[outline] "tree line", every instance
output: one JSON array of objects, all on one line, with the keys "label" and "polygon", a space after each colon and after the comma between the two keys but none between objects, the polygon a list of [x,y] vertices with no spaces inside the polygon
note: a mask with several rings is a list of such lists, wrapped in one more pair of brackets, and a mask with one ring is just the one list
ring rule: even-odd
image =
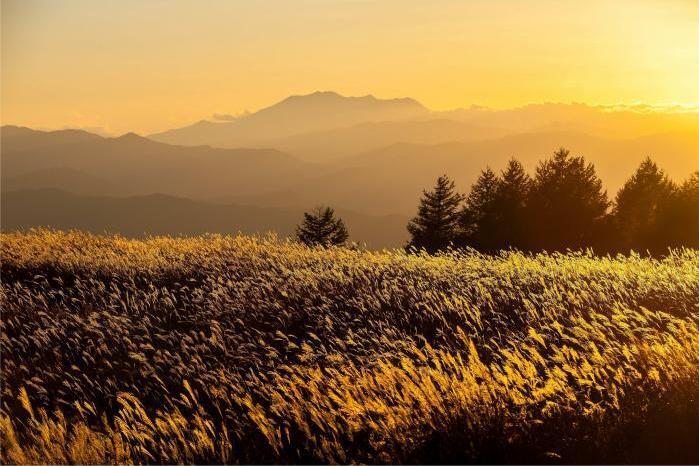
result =
[{"label": "tree line", "polygon": [[[699,248],[699,170],[681,184],[675,184],[649,157],[644,160],[611,202],[593,165],[580,156],[572,156],[569,151],[561,148],[549,159],[540,162],[531,177],[519,161],[513,158],[499,175],[490,168],[483,170],[467,195],[458,192],[454,182],[446,175],[440,176],[432,190],[424,190],[416,216],[407,226],[411,239],[406,248],[412,250],[423,249],[432,253],[451,247],[471,248],[487,253],[508,249],[527,251],[561,251],[591,248],[598,253],[627,253],[632,250],[660,256],[670,248],[683,247]],[[297,238],[305,244],[340,245],[347,241],[347,229],[331,208],[319,208],[313,213],[305,215],[304,223],[297,229]]]}]

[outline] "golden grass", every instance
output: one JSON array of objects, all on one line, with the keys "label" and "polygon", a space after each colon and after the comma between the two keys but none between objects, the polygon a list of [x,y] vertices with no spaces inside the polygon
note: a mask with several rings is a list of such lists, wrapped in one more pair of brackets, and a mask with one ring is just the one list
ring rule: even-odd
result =
[{"label": "golden grass", "polygon": [[637,257],[598,258],[584,253],[527,255],[510,252],[492,258],[472,252],[428,256],[389,251],[376,253],[336,248],[313,249],[269,238],[210,236],[183,239],[155,238],[139,241],[77,233],[38,230],[1,236],[2,278],[2,407],[0,411],[1,463],[70,463],[499,462],[553,462],[698,461],[699,383],[699,251],[680,250],[661,260]]}]

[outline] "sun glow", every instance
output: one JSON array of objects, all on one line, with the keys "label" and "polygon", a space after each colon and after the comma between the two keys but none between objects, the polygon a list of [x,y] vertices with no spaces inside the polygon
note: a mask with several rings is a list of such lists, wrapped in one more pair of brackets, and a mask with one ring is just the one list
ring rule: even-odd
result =
[{"label": "sun glow", "polygon": [[212,2],[204,9],[196,2],[118,2],[2,0],[2,124],[20,124],[37,127],[75,126],[147,133],[186,124],[216,113],[231,114],[256,110],[289,95],[329,88],[346,95],[411,96],[436,111],[475,104],[502,108],[547,101],[613,105],[641,102],[645,105],[696,105],[699,99],[699,3],[692,1],[555,2],[551,1],[385,2],[359,1],[324,2]]}]

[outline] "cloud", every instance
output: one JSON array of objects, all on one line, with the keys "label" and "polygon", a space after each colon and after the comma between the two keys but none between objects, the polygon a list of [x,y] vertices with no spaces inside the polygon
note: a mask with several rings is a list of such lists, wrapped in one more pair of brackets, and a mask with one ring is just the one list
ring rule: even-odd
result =
[{"label": "cloud", "polygon": [[639,103],[624,104],[606,105],[600,105],[596,107],[608,112],[621,111],[625,111],[639,113],[694,113],[699,112],[699,104],[679,104],[655,105]]},{"label": "cloud", "polygon": [[212,119],[220,121],[230,121],[234,120],[238,117],[237,116],[229,114],[223,114],[215,113],[212,115]]},{"label": "cloud", "polygon": [[221,121],[232,121],[246,116],[250,114],[250,112],[246,110],[242,112],[237,114],[214,113],[211,118],[214,120]]}]

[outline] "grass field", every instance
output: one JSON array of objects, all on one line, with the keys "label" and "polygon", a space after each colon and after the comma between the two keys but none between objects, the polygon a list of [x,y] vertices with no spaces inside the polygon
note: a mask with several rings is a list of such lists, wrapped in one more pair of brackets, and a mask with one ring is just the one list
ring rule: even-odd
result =
[{"label": "grass field", "polygon": [[682,250],[660,260],[637,257],[597,258],[582,253],[526,255],[508,252],[494,258],[473,253],[451,253],[437,256],[409,255],[401,251],[374,253],[344,249],[312,249],[272,239],[214,236],[185,239],[153,238],[145,241],[38,230],[1,236],[2,378],[0,433],[2,463],[212,463],[365,462],[370,463],[531,462],[699,462],[699,251]]}]

